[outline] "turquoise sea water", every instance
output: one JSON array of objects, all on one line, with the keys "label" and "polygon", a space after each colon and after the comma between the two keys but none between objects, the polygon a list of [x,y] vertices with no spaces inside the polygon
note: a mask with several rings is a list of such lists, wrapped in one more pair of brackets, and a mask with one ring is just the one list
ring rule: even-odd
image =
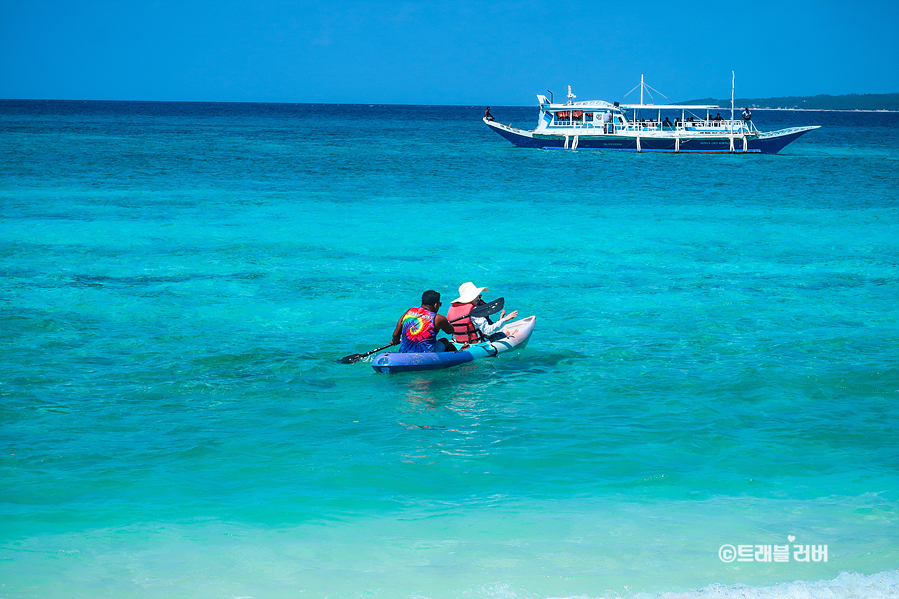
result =
[{"label": "turquoise sea water", "polygon": [[[899,115],[757,111],[756,123],[764,130],[807,124],[824,124],[774,156],[620,154],[516,149],[480,123],[483,107],[363,106],[0,101],[0,474],[0,597],[250,597],[509,598],[590,597],[887,597],[899,594],[899,201]],[[381,375],[364,363],[341,365],[336,359],[386,344],[398,316],[431,287],[449,301],[464,281],[473,281],[538,323],[524,351],[439,372]],[[718,554],[723,545],[827,545],[826,561],[724,561]],[[531,127],[536,108],[493,108],[498,121]]]}]

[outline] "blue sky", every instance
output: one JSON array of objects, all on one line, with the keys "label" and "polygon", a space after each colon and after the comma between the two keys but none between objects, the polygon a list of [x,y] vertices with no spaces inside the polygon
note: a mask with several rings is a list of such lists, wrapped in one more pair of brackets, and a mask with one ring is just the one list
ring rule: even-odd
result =
[{"label": "blue sky", "polygon": [[271,0],[0,0],[0,98],[514,105],[533,105],[536,94],[551,89],[559,99],[571,84],[579,99],[619,100],[645,76],[647,82],[673,100],[730,96],[731,70],[736,71],[737,97],[899,92],[899,1],[795,2],[610,2],[570,0],[509,2],[338,0],[315,2]]}]

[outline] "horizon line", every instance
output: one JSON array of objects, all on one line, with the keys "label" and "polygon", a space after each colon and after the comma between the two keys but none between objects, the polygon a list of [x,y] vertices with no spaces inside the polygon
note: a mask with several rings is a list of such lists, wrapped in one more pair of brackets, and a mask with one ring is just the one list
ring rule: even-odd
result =
[{"label": "horizon line", "polygon": [[[158,103],[209,104],[249,104],[327,106],[397,106],[478,108],[482,106],[510,108],[534,108],[539,105],[493,104],[441,104],[437,103],[421,104],[378,103],[366,102],[302,102],[231,100],[226,101],[216,100],[131,100],[85,99],[33,98],[0,98],[0,102],[73,102],[96,103]],[[813,108],[761,107],[753,106],[752,110],[768,111],[844,112],[883,113],[899,113],[899,110],[887,109],[835,109]],[[798,98],[815,96],[779,96],[778,98]],[[891,95],[889,94],[840,94],[844,95]],[[735,100],[757,100],[762,98],[736,98]],[[670,104],[662,106],[669,106],[673,109],[677,108],[679,104]],[[717,106],[724,110],[730,106]]]}]

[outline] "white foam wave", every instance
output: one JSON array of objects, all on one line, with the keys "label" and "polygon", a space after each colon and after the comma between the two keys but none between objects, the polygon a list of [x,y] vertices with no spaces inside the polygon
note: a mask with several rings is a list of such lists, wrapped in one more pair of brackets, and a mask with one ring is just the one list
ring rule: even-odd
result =
[{"label": "white foam wave", "polygon": [[700,590],[680,593],[664,593],[657,595],[635,595],[630,599],[707,599],[882,599],[894,599],[899,597],[899,570],[881,572],[868,576],[856,573],[843,572],[833,580],[822,580],[815,582],[796,581],[767,587],[754,587],[743,585],[728,586],[717,584],[706,587]]},{"label": "white foam wave", "polygon": [[[564,597],[550,597],[546,599],[896,599],[899,595],[899,570],[892,570],[870,575],[844,572],[832,580],[822,580],[814,582],[796,581],[764,587],[756,587],[739,584],[730,586],[719,584],[713,584],[701,589],[681,592],[645,593],[634,593],[603,595],[583,595]],[[485,599],[531,599],[534,594],[517,592],[508,585],[496,585],[490,588],[483,588],[481,596]]]}]

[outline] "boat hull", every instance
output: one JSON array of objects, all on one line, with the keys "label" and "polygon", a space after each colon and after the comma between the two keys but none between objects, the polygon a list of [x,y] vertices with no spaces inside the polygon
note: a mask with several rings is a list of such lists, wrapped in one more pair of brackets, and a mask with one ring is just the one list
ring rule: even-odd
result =
[{"label": "boat hull", "polygon": [[718,135],[698,134],[691,136],[688,131],[678,136],[659,134],[638,137],[631,134],[598,134],[589,129],[566,136],[558,134],[536,134],[532,131],[517,129],[486,120],[486,124],[497,133],[518,147],[549,149],[610,150],[638,152],[695,153],[735,153],[776,154],[789,144],[805,133],[819,127],[797,127],[769,133],[756,134],[745,138],[739,135],[733,136],[733,146],[729,135]]},{"label": "boat hull", "polygon": [[524,348],[527,344],[533,331],[536,320],[535,315],[505,325],[502,330],[508,336],[498,341],[484,342],[471,345],[468,349],[454,352],[422,353],[409,353],[385,352],[377,355],[372,361],[372,366],[376,372],[391,373],[444,369],[481,358],[494,357],[501,353],[511,352]]}]

